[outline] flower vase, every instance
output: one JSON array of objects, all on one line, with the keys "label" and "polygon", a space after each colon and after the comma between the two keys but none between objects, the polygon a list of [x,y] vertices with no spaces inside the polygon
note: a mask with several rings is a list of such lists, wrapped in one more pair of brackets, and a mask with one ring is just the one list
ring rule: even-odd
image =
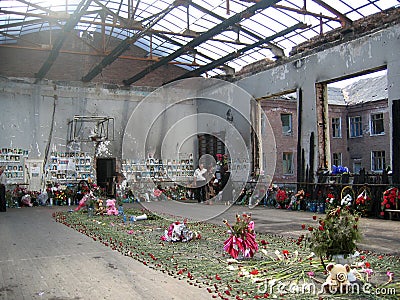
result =
[{"label": "flower vase", "polygon": [[93,207],[88,207],[88,217],[93,217],[93,209],[94,211]]},{"label": "flower vase", "polygon": [[124,210],[123,206],[119,206],[118,209],[118,214],[120,215],[124,215]]},{"label": "flower vase", "polygon": [[318,210],[318,211],[320,214],[324,214],[325,212],[325,203],[321,203],[320,205],[319,203]]}]

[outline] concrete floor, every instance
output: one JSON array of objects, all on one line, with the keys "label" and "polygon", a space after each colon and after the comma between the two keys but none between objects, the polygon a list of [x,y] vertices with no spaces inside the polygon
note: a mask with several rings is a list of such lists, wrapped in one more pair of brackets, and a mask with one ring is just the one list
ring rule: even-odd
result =
[{"label": "concrete floor", "polygon": [[66,207],[33,207],[31,208],[12,208],[0,214],[0,299],[26,300],[31,299],[49,299],[53,300],[76,299],[116,299],[120,300],[137,299],[172,299],[176,300],[199,299],[209,299],[210,295],[206,290],[195,287],[145,266],[141,263],[97,242],[62,224],[55,222],[52,218],[51,213]]},{"label": "concrete floor", "polygon": [[[74,230],[53,220],[51,215],[54,211],[69,209],[66,207],[34,207],[30,208],[13,208],[0,215],[0,299],[51,299],[55,300],[72,299],[211,299],[208,291],[190,285],[147,267],[133,259],[122,255]],[[302,223],[312,223],[312,213],[304,212],[296,212],[259,207],[251,209],[241,206],[210,205],[193,203],[185,204],[173,202],[153,202],[141,204],[150,210],[221,224],[223,219],[233,220],[236,213],[251,212],[256,225],[256,232],[268,232],[287,236],[296,237],[305,232],[300,229]],[[360,248],[382,253],[400,255],[400,221],[369,219],[361,219],[361,227],[365,236]],[[126,203],[126,207],[138,205]]]}]

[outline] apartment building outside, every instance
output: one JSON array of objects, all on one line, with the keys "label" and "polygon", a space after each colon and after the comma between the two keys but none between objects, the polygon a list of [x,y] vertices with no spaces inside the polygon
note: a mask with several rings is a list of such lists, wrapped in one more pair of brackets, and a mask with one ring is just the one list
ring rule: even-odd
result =
[{"label": "apartment building outside", "polygon": [[[360,80],[342,89],[328,86],[328,102],[330,145],[330,168],[334,165],[347,167],[351,173],[357,174],[363,167],[367,173],[381,173],[385,169],[390,168],[390,142],[391,136],[390,132],[388,99],[387,92],[387,76],[382,76]],[[277,158],[275,174],[273,181],[277,183],[291,183],[296,182],[297,178],[296,166],[297,148],[297,100],[293,94],[282,97],[263,99],[261,105],[273,129],[277,147]]]}]

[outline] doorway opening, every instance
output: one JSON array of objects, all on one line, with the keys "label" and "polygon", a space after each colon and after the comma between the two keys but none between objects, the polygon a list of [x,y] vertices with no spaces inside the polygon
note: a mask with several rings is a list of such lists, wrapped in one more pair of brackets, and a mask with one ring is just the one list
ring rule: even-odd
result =
[{"label": "doorway opening", "polygon": [[96,167],[97,185],[104,189],[107,197],[111,197],[115,198],[116,194],[116,188],[115,190],[116,180],[116,158],[96,158]]}]

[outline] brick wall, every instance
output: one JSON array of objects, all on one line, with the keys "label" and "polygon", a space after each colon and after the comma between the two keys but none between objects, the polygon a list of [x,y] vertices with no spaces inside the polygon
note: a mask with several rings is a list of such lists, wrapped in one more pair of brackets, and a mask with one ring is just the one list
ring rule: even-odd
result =
[{"label": "brick wall", "polygon": [[[386,163],[390,163],[389,155],[390,153],[390,134],[388,105],[386,100],[380,100],[382,101],[377,101],[355,105],[348,108],[348,117],[355,116],[361,116],[362,120],[362,137],[348,138],[349,167],[352,172],[354,162],[357,161],[361,162],[362,167],[364,167],[367,172],[371,172],[371,151],[385,151],[386,157]],[[384,127],[385,133],[378,135],[372,135],[370,130],[371,122],[371,114],[375,114],[378,113],[383,113],[384,119]]]},{"label": "brick wall", "polygon": [[[351,106],[339,105],[329,105],[329,120],[331,163],[333,164],[333,153],[342,153],[342,165],[348,167],[350,172],[354,172],[353,166],[355,162],[360,162],[362,166],[367,172],[371,172],[371,151],[385,151],[386,155],[386,163],[389,163],[390,147],[389,116],[387,100],[380,100],[367,103],[356,104]],[[263,100],[261,104],[274,132],[277,150],[277,155],[276,168],[273,181],[279,183],[296,182],[297,178],[296,170],[297,140],[297,105],[296,101],[290,100],[271,99],[269,100]],[[348,121],[349,116],[362,116],[363,137],[349,138]],[[381,135],[370,135],[371,114],[380,113],[382,112],[384,116],[384,125],[385,133]],[[294,160],[294,173],[291,175],[283,174],[283,167],[282,162],[283,152],[292,152]],[[292,120],[293,130],[291,134],[282,134],[281,113],[288,113],[292,114]],[[332,133],[331,120],[335,117],[341,117],[341,138],[333,138]]]},{"label": "brick wall", "polygon": [[[278,183],[289,182],[296,182],[297,178],[296,171],[297,163],[296,165],[297,145],[297,102],[294,100],[270,99],[261,101],[261,105],[270,123],[274,133],[277,151],[276,156],[276,167],[273,181]],[[282,161],[284,152],[289,152],[293,153],[293,174],[284,174]],[[292,114],[292,132],[289,134],[284,134],[282,129],[281,114]]]},{"label": "brick wall", "polygon": [[[346,123],[347,113],[346,107],[342,105],[330,105],[328,109],[329,113],[329,122],[330,140],[331,164],[333,164],[333,153],[342,153],[342,165],[350,167],[350,160],[347,145],[348,136],[347,132],[348,132]],[[332,122],[332,118],[341,118],[341,137],[333,137]]]},{"label": "brick wall", "polygon": [[[65,41],[59,55],[44,78],[53,80],[72,81],[79,81],[95,66],[105,57],[95,50],[101,50],[101,34],[96,34],[92,37],[83,40],[78,37],[79,32],[72,32]],[[0,47],[0,55],[2,63],[0,65],[0,74],[9,77],[28,77],[33,78],[40,69],[50,53],[50,49],[48,47],[50,40],[54,42],[57,37],[57,33],[48,31],[26,35],[17,44],[12,47]],[[103,69],[101,73],[94,78],[91,82],[96,82],[122,84],[122,80],[129,78],[141,71],[153,63],[152,61],[140,60],[135,60],[124,58],[119,58]],[[160,86],[164,83],[186,72],[187,71],[177,66],[168,64],[154,71],[132,85],[139,86]],[[137,57],[144,60],[147,53],[143,50],[133,45],[121,55],[126,56]],[[107,42],[107,51],[111,50],[121,41],[115,38]],[[84,54],[89,52],[91,55]]]}]

